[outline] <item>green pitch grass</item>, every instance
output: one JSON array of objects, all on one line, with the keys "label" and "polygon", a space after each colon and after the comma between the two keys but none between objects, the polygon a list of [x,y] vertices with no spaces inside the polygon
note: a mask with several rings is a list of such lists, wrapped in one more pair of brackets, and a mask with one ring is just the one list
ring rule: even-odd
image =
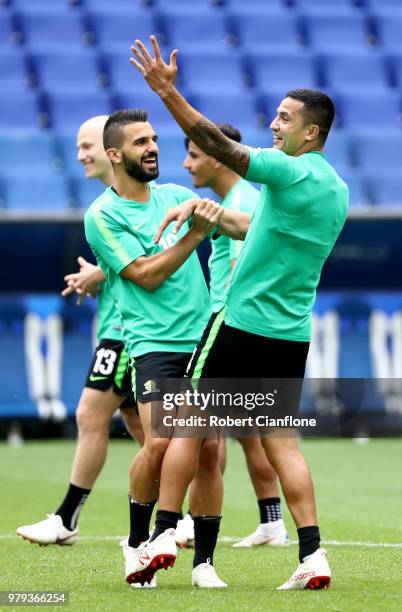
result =
[{"label": "green pitch grass", "polygon": [[[301,444],[315,478],[321,533],[324,541],[339,542],[324,544],[334,574],[330,591],[278,592],[274,589],[291,576],[297,565],[297,545],[281,550],[265,548],[233,550],[228,539],[247,535],[256,527],[258,519],[257,507],[247,475],[241,450],[236,442],[229,441],[228,469],[225,478],[224,516],[215,561],[219,576],[230,585],[224,590],[197,590],[190,586],[192,551],[180,551],[174,568],[157,574],[159,587],[155,590],[134,590],[125,584],[123,559],[117,538],[126,534],[128,525],[127,468],[135,447],[128,441],[111,442],[107,464],[81,515],[80,526],[81,540],[72,547],[41,547],[27,543],[14,535],[16,526],[43,519],[46,513],[53,511],[64,494],[74,450],[73,442],[29,443],[20,448],[0,447],[1,483],[0,540],[0,590],[70,591],[70,610],[217,610],[343,611],[402,610],[402,565],[401,474],[402,440],[374,440],[365,445],[357,445],[352,441],[334,441],[306,441]],[[292,540],[296,540],[296,532],[287,512],[285,518]],[[368,543],[399,543],[399,547],[369,546]]]}]

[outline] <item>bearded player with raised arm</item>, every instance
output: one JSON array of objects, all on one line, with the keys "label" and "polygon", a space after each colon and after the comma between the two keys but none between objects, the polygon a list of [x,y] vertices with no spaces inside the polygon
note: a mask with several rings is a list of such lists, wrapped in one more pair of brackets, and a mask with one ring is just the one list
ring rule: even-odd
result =
[{"label": "bearded player with raised arm", "polygon": [[[303,378],[311,333],[311,315],[321,271],[345,222],[348,205],[348,188],[324,157],[323,148],[335,114],[332,100],[322,92],[305,89],[289,91],[281,101],[270,126],[273,133],[273,148],[253,149],[228,139],[213,123],[191,107],[175,87],[177,49],[172,51],[168,65],[163,60],[155,37],[151,37],[154,57],[139,39],[132,49],[135,57],[131,61],[153,90],[157,93],[190,140],[202,150],[248,180],[262,184],[262,197],[250,225],[246,215],[225,210],[218,222],[220,232],[233,238],[245,240],[225,298],[226,306],[216,317],[199,346],[189,374],[195,378]],[[295,432],[290,431],[285,437],[264,436],[261,441],[268,458],[278,475],[286,501],[297,528],[299,541],[299,567],[279,589],[320,589],[329,587],[331,574],[324,550],[320,548],[320,534],[317,520],[313,484],[307,465],[299,449]],[[174,438],[164,458],[162,467],[159,508],[170,512],[171,524],[156,523],[156,533],[173,526],[197,462],[191,440]],[[181,208],[169,214],[162,228],[175,219],[178,227],[189,212]],[[147,547],[151,562],[155,551],[152,543]]]}]

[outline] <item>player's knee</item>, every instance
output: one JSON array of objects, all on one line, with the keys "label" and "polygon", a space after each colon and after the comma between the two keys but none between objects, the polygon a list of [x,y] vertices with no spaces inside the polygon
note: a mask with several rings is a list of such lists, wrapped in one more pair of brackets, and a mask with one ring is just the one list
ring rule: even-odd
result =
[{"label": "player's knee", "polygon": [[166,451],[170,441],[169,439],[161,438],[148,438],[145,442],[144,447],[146,452],[151,456],[153,460],[162,461],[164,455]]},{"label": "player's knee", "polygon": [[76,422],[78,429],[80,435],[83,435],[95,433],[102,431],[108,428],[108,423],[105,423],[104,420],[98,412],[98,415],[88,403],[84,401],[80,401],[76,413]]},{"label": "player's knee", "polygon": [[212,438],[210,439],[205,439],[202,445],[200,453],[199,464],[202,469],[210,471],[219,468],[219,461],[220,457],[219,446],[219,440],[216,438]]}]

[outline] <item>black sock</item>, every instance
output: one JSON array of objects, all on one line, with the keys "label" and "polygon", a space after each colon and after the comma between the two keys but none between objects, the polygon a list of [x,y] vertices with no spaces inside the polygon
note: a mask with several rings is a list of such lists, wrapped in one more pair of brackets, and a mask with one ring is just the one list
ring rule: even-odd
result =
[{"label": "black sock", "polygon": [[318,526],[308,526],[301,528],[297,529],[298,536],[299,540],[299,561],[302,562],[305,557],[313,553],[320,548],[320,535]]},{"label": "black sock", "polygon": [[216,545],[222,516],[193,516],[194,523],[195,545],[195,553],[193,563],[193,569],[201,563],[205,563],[209,562],[213,566],[213,555]]},{"label": "black sock", "polygon": [[91,490],[92,489],[86,489],[73,485],[71,482],[65,497],[60,507],[56,510],[55,514],[61,516],[63,524],[67,529],[71,530],[75,529],[80,512]]},{"label": "black sock", "polygon": [[157,511],[156,516],[155,528],[150,541],[153,541],[167,529],[171,528],[176,529],[178,520],[180,519],[180,513],[170,511],[162,510],[161,509]]},{"label": "black sock", "polygon": [[281,506],[280,497],[273,497],[271,498],[259,499],[258,503],[260,515],[260,523],[268,523],[276,521],[282,518]]},{"label": "black sock", "polygon": [[149,526],[156,500],[146,503],[142,503],[135,501],[129,494],[128,499],[129,499],[130,517],[130,533],[128,543],[130,547],[138,548],[139,544],[149,539]]},{"label": "black sock", "polygon": [[182,509],[179,514],[179,520],[182,520],[183,518],[183,514]]}]

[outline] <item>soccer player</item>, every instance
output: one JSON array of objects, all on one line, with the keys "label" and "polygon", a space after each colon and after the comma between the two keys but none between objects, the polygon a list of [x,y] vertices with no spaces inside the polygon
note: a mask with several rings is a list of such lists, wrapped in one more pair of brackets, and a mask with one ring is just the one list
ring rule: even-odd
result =
[{"label": "soccer player", "polygon": [[[222,211],[220,206],[209,200],[200,200],[187,188],[171,184],[157,185],[151,183],[158,175],[158,153],[157,136],[144,110],[134,109],[114,112],[105,124],[103,139],[106,152],[112,164],[115,176],[113,184],[91,206],[85,216],[86,237],[106,277],[123,322],[123,339],[134,365],[133,382],[145,438],[143,447],[133,460],[130,470],[130,534],[123,548],[126,564],[126,580],[129,584],[150,582],[157,568],[167,567],[174,561],[176,554],[174,530],[163,531],[155,543],[163,548],[166,536],[172,546],[150,566],[146,561],[148,555],[142,551],[149,536],[149,523],[159,490],[160,468],[170,438],[152,437],[151,403],[162,399],[157,379],[182,378],[193,350],[200,338],[211,311],[208,291],[195,249],[216,224]],[[226,586],[218,577],[212,565],[212,556],[219,529],[222,498],[222,482],[218,459],[219,445],[217,436],[206,441],[201,451],[198,471],[194,475],[190,505],[195,527],[195,553],[192,580],[194,585],[204,587]],[[154,236],[169,208],[186,201],[195,204],[191,229],[187,224],[176,234],[167,231],[156,245]],[[168,527],[171,521],[169,512],[160,515],[160,521]]]},{"label": "soccer player", "polygon": [[[131,375],[128,365],[128,357],[121,339],[121,322],[101,270],[88,262],[83,258],[79,258],[80,272],[67,276],[68,287],[61,293],[65,296],[73,292],[76,287],[85,287],[84,292],[96,292],[99,288],[98,329],[98,343],[77,408],[76,416],[78,431],[78,438],[69,485],[64,499],[57,509],[44,520],[34,524],[22,526],[17,529],[17,534],[25,539],[42,545],[53,544],[72,545],[77,540],[78,532],[77,522],[81,510],[93,487],[106,459],[109,435],[109,422],[115,412],[119,407],[129,433],[142,444],[143,435],[139,420],[134,409],[135,401],[131,388]],[[87,179],[98,179],[105,185],[111,185],[113,177],[113,169],[103,147],[103,129],[108,116],[96,116],[84,122],[80,127],[77,134],[77,160],[84,166]]]},{"label": "soccer player", "polygon": [[[282,546],[289,546],[289,538],[283,521],[276,473],[267,459],[259,438],[255,437],[238,438],[245,454],[247,466],[256,493],[261,523],[253,533],[234,545],[234,548],[259,546],[257,545]],[[258,203],[260,192],[236,173],[197,147],[195,143],[186,138],[185,145],[187,152],[183,165],[190,173],[195,188],[209,187],[220,197],[222,206],[226,209],[245,213],[252,215]],[[208,262],[210,277],[210,290],[213,312],[219,312],[224,305],[224,295],[242,246],[244,242],[232,240],[228,236],[220,235],[212,239],[212,253]],[[236,142],[241,142],[241,132],[229,124],[218,124],[219,129],[229,138]],[[176,542],[186,541],[188,520],[184,517],[183,521],[179,521],[176,530]],[[225,452],[225,440],[224,436],[221,440],[221,452]]]},{"label": "soccer player", "polygon": [[[279,105],[270,126],[273,132],[273,149],[252,149],[227,138],[215,125],[192,107],[175,87],[177,49],[172,51],[168,65],[162,59],[156,38],[151,36],[154,58],[141,41],[136,40],[131,61],[162,100],[188,137],[202,150],[248,180],[262,184],[261,200],[250,224],[247,215],[225,210],[218,221],[219,232],[245,241],[225,299],[226,305],[209,326],[193,360],[190,374],[197,378],[303,378],[310,339],[311,313],[322,268],[345,222],[348,204],[348,188],[325,158],[323,148],[334,117],[333,101],[322,92],[305,89],[289,91]],[[330,586],[331,572],[320,542],[312,480],[305,461],[299,449],[295,431],[289,431],[285,436],[263,436],[261,441],[268,458],[278,475],[287,504],[297,527],[299,540],[299,565],[295,573],[279,589],[321,589]],[[173,438],[163,461],[158,512],[170,512],[170,525],[162,524],[157,513],[155,533],[159,534],[165,527],[174,527],[186,490],[196,466],[198,448],[192,439]],[[176,230],[194,207],[183,206],[170,213],[160,229],[164,230],[176,218]],[[164,551],[152,542],[147,546],[148,563],[152,565],[155,553],[161,555]],[[170,540],[166,536],[165,543],[168,550]]]}]

